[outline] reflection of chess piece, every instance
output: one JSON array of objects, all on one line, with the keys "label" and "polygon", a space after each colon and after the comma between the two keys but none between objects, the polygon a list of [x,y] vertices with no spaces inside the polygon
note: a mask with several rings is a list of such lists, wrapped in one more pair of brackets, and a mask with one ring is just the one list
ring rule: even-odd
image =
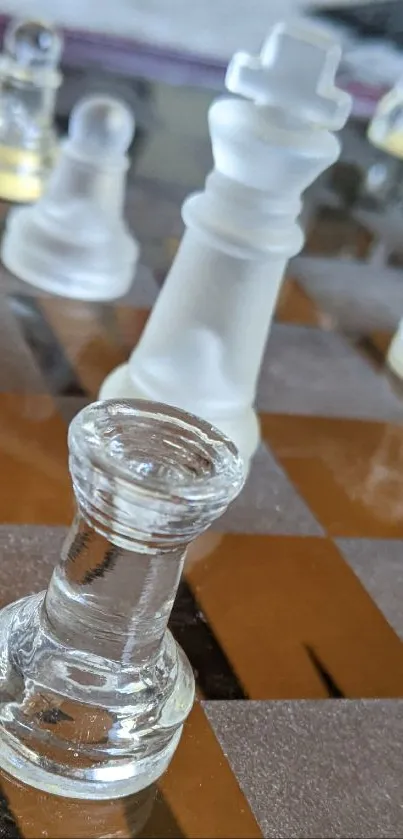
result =
[{"label": "reflection of chess piece", "polygon": [[10,814],[15,816],[20,831],[13,833],[11,818],[9,823],[0,811],[0,822],[3,829],[1,834],[4,839],[11,839],[15,836],[24,837],[29,836],[47,839],[93,839],[104,837],[110,839],[126,839],[139,836],[151,817],[149,836],[153,836],[152,830],[153,820],[158,818],[159,797],[154,785],[124,798],[101,800],[81,800],[44,792],[29,786],[1,771],[0,778],[2,793],[6,798]]},{"label": "reflection of chess piece", "polygon": [[129,163],[127,151],[134,132],[134,120],[128,108],[118,100],[105,96],[94,96],[80,101],[74,109],[70,121],[68,138],[62,145],[58,162],[41,199],[33,206],[14,209],[9,216],[2,244],[2,258],[5,265],[20,278],[38,287],[57,294],[83,300],[111,300],[127,292],[133,279],[138,253],[137,243],[127,229],[123,216],[123,207],[126,176]]},{"label": "reflection of chess piece", "polygon": [[61,38],[51,26],[35,21],[18,21],[10,24],[4,37],[4,50],[0,58],[0,198],[15,202],[29,202],[37,199],[41,193],[45,179],[54,163],[56,148],[56,140],[53,128],[55,95],[61,81],[61,76],[57,68],[62,48]]},{"label": "reflection of chess piece", "polygon": [[296,220],[301,204],[301,193],[339,154],[339,143],[329,130],[341,129],[349,112],[349,97],[334,86],[334,76],[340,57],[339,46],[307,23],[276,25],[258,57],[238,53],[229,65],[226,87],[246,98],[220,99],[211,106],[209,119],[215,167],[207,179],[205,192],[191,196],[184,204],[183,217],[188,228],[149,321],[128,365],[116,369],[103,384],[101,396],[158,398],[196,413],[218,426],[234,440],[245,459],[249,460],[258,443],[258,423],[253,407],[260,364],[277,297],[287,260],[302,247],[302,235]]},{"label": "reflection of chess piece", "polygon": [[167,628],[188,545],[221,514],[243,485],[243,467],[234,445],[210,425],[176,409],[143,401],[105,402],[91,404],[74,419],[69,430],[70,467],[78,512],[47,590],[11,604],[0,612],[0,767],[26,784],[60,796],[89,799],[110,799],[132,794],[152,784],[167,768],[181,735],[182,727],[193,703],[194,679],[188,662]]},{"label": "reflection of chess piece", "polygon": [[373,519],[391,526],[400,525],[403,515],[403,439],[401,426],[379,426],[369,457],[351,456],[351,448],[337,445],[337,441],[330,443],[328,439],[320,450],[321,458],[335,483],[339,485],[348,498],[353,501],[357,509]]}]

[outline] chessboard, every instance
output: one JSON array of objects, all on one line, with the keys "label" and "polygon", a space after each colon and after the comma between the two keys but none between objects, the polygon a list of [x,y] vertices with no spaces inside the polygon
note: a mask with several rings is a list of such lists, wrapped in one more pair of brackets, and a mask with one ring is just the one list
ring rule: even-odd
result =
[{"label": "chessboard", "polygon": [[[263,436],[244,491],[213,530],[204,535],[189,554],[169,626],[194,667],[198,696],[171,767],[155,788],[121,801],[93,802],[73,801],[33,790],[2,774],[0,781],[0,837],[207,837],[240,837],[402,836],[401,795],[403,708],[403,390],[385,369],[384,353],[403,308],[403,279],[399,268],[375,278],[365,267],[373,236],[356,221],[337,211],[319,207],[315,212],[305,251],[284,282],[262,367],[257,399]],[[44,295],[0,270],[0,470],[3,486],[0,496],[0,605],[46,587],[73,513],[65,434],[70,420],[80,408],[96,398],[106,374],[126,359],[141,334],[180,236],[180,203],[188,184],[168,182],[181,158],[183,141],[166,161],[167,180],[134,175],[129,191],[127,215],[141,241],[144,260],[128,297],[114,305],[84,303]],[[200,160],[197,127],[191,126],[194,157]],[[348,284],[351,265],[364,277]],[[168,93],[180,106],[182,90]]]}]

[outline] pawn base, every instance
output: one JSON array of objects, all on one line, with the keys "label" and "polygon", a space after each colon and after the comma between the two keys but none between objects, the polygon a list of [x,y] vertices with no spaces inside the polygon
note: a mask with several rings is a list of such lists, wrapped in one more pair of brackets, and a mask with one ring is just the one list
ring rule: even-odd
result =
[{"label": "pawn base", "polygon": [[63,242],[60,230],[56,234],[41,227],[36,221],[37,205],[14,209],[8,217],[1,249],[1,259],[6,268],[18,278],[46,292],[67,298],[92,302],[109,302],[124,296],[131,286],[137,261],[138,251],[137,245],[124,234],[121,238],[121,251],[126,247],[128,252],[127,262],[99,267],[89,249],[80,250],[73,241]]}]

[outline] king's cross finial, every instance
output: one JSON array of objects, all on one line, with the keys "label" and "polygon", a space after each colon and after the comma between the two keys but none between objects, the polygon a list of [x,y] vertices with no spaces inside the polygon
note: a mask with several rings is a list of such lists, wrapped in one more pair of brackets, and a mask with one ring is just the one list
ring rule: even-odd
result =
[{"label": "king's cross finial", "polygon": [[232,92],[254,100],[257,104],[277,106],[298,118],[334,130],[340,129],[348,119],[351,103],[350,96],[335,86],[335,76],[341,57],[341,47],[326,33],[306,21],[290,23],[279,23],[273,29],[264,44],[260,56],[252,56],[246,53],[236,53],[229,65],[226,77],[226,88]]}]

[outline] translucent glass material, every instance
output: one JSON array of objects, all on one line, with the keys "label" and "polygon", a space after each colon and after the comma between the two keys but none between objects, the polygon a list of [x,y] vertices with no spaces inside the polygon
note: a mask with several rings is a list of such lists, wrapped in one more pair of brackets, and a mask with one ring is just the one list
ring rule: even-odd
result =
[{"label": "translucent glass material", "polygon": [[289,21],[275,25],[269,34],[259,55],[238,52],[230,62],[226,76],[226,88],[239,96],[218,99],[210,107],[208,117],[215,168],[208,176],[204,190],[189,196],[183,204],[182,214],[186,230],[166,280],[128,364],[121,365],[108,375],[99,392],[103,398],[144,397],[180,406],[212,422],[234,441],[248,464],[257,449],[260,435],[255,402],[259,373],[278,295],[288,260],[302,248],[303,236],[298,221],[303,191],[339,156],[340,144],[331,131],[340,128],[347,119],[351,98],[335,85],[335,75],[341,52],[334,40],[306,21]]},{"label": "translucent glass material", "polygon": [[5,35],[3,53],[0,59],[0,197],[9,201],[26,202],[36,200],[42,192],[43,184],[54,162],[56,150],[56,142],[53,126],[55,95],[61,80],[57,67],[62,47],[61,37],[50,25],[36,21],[19,21],[11,23]]},{"label": "translucent glass material", "polygon": [[109,96],[97,95],[85,98],[75,105],[70,118],[68,138],[61,146],[59,157],[42,196],[33,206],[15,208],[9,215],[1,247],[1,258],[7,268],[19,278],[48,292],[82,300],[112,300],[127,293],[133,281],[139,250],[138,244],[127,228],[124,216],[124,203],[126,180],[129,163],[128,148],[134,133],[134,118],[125,104]]},{"label": "translucent glass material", "polygon": [[26,783],[63,796],[101,799],[126,795],[148,786],[165,770],[175,749],[194,696],[194,680],[188,661],[166,628],[180,578],[186,546],[222,513],[243,484],[243,466],[234,445],[208,424],[178,410],[152,403],[112,401],[92,404],[74,419],[69,430],[70,467],[78,511],[46,593],[34,595],[5,608],[0,614],[0,766]]},{"label": "translucent glass material", "polygon": [[368,137],[371,143],[399,159],[403,159],[403,80],[400,80],[392,90],[380,100],[372,120],[368,129]]},{"label": "translucent glass material", "polygon": [[77,155],[89,156],[100,154],[105,158],[125,155],[133,138],[135,128],[133,115],[126,105],[122,102],[106,95],[84,97],[73,109],[69,126],[69,135]]},{"label": "translucent glass material", "polygon": [[21,69],[37,67],[45,68],[51,71],[57,66],[60,58],[62,46],[60,35],[49,25],[41,21],[30,20],[12,21],[5,34],[4,41],[4,51]]}]

